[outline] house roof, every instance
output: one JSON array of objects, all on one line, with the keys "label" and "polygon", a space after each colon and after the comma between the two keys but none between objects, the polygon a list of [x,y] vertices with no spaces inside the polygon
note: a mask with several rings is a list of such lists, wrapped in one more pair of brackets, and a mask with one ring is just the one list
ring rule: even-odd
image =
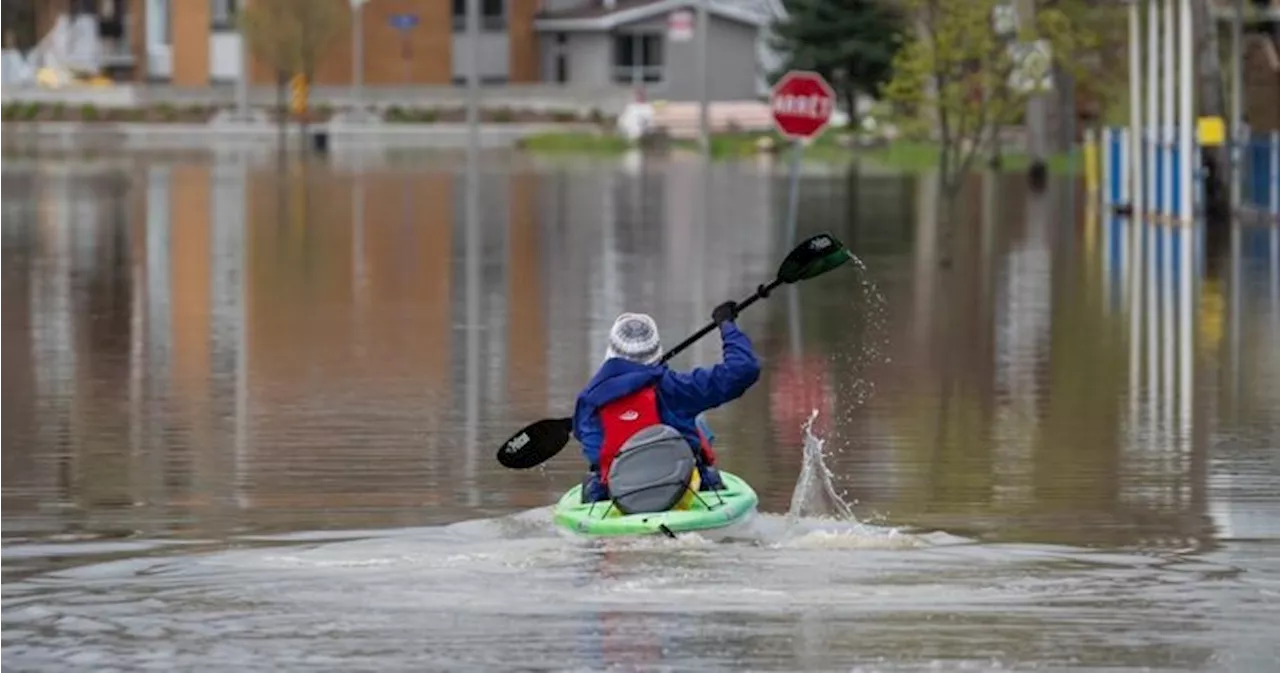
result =
[{"label": "house roof", "polygon": [[[600,0],[588,0],[582,6],[570,9],[540,12],[535,19],[535,28],[539,30],[556,31],[607,31],[623,25],[655,17],[677,9],[697,9],[691,0],[615,0],[611,3]],[[712,15],[762,28],[770,22],[772,18],[743,6],[748,3],[736,2],[731,4],[714,1],[708,2],[708,12]],[[767,12],[775,15],[782,3],[766,2]]]}]

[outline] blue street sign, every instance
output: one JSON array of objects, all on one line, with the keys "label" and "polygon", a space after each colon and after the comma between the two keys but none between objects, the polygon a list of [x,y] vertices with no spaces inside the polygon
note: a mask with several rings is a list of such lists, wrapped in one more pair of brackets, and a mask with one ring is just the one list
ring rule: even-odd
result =
[{"label": "blue street sign", "polygon": [[415,14],[394,14],[389,17],[389,21],[392,28],[403,31],[409,30],[417,26],[420,18]]}]

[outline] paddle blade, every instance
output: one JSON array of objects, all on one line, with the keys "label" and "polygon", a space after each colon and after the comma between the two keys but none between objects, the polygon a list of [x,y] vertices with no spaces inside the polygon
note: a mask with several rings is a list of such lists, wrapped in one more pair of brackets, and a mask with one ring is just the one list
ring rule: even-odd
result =
[{"label": "paddle blade", "polygon": [[816,277],[840,266],[852,259],[852,255],[838,239],[826,232],[814,236],[800,243],[783,261],[778,272],[778,281],[789,284]]},{"label": "paddle blade", "polygon": [[568,443],[572,429],[572,420],[568,418],[545,419],[528,426],[515,434],[500,447],[496,455],[497,461],[505,467],[513,469],[528,469],[540,464],[554,456]]}]

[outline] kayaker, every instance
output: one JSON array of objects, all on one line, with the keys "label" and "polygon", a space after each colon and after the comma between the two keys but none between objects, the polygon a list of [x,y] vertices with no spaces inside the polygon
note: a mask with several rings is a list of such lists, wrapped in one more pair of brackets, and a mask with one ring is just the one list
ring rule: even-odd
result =
[{"label": "kayaker", "polygon": [[607,478],[614,455],[633,433],[652,425],[662,423],[680,432],[693,450],[698,465],[701,490],[717,490],[724,484],[714,466],[716,461],[702,413],[741,397],[759,378],[760,366],[748,337],[734,324],[738,311],[737,302],[729,301],[716,307],[711,315],[719,328],[723,346],[723,362],[708,368],[698,368],[686,373],[673,371],[659,361],[663,353],[656,322],[647,314],[625,313],[618,316],[611,328],[605,362],[576,400],[572,432],[581,444],[589,470],[583,481],[583,503],[609,499]]}]

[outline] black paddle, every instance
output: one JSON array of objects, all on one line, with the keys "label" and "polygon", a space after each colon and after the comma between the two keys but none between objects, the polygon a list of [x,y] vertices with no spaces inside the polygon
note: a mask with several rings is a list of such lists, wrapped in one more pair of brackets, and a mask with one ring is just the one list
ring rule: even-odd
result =
[{"label": "black paddle", "polygon": [[[775,279],[738,304],[739,312],[768,295],[771,290],[783,284],[791,284],[816,277],[840,266],[853,257],[840,241],[830,234],[822,233],[806,239],[790,252],[780,265]],[[527,469],[539,465],[559,453],[568,442],[572,433],[572,418],[542,419],[522,429],[505,442],[496,454],[497,461],[505,467],[513,469]],[[665,363],[717,327],[713,321],[662,355],[659,363]]]}]

